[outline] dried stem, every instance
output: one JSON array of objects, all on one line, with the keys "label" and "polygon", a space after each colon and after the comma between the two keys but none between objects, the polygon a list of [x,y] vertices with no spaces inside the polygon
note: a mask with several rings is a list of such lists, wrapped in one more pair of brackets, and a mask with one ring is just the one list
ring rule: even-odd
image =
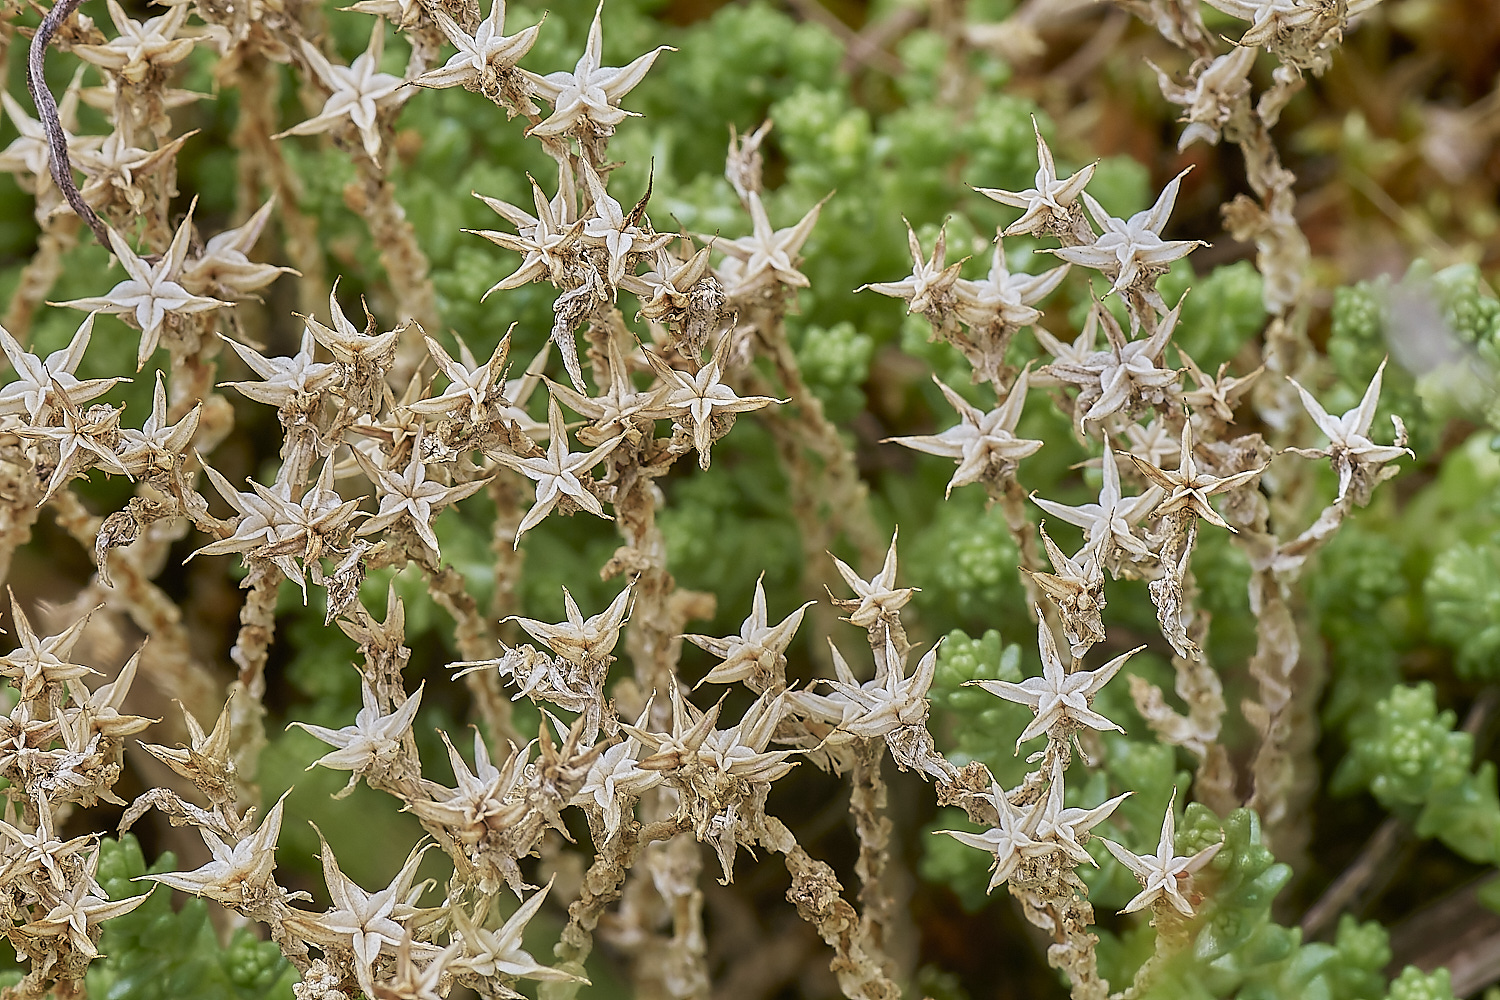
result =
[{"label": "dried stem", "polygon": [[55,184],[77,216],[87,224],[101,245],[107,248],[111,246],[106,225],[87,203],[74,182],[66,135],[60,120],[56,101],[45,81],[45,54],[53,36],[81,4],[83,0],[59,0],[43,18],[32,40],[28,53],[27,87],[48,140],[50,172]]}]

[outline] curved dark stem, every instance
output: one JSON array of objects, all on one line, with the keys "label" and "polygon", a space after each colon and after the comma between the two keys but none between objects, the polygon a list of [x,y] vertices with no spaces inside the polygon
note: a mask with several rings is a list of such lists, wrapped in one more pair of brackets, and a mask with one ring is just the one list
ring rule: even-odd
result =
[{"label": "curved dark stem", "polygon": [[102,246],[111,248],[108,228],[84,199],[74,182],[65,133],[60,121],[56,102],[45,81],[44,72],[45,53],[55,32],[79,7],[83,0],[58,0],[42,21],[30,45],[28,62],[27,85],[49,143],[51,177],[75,213],[88,224]]}]

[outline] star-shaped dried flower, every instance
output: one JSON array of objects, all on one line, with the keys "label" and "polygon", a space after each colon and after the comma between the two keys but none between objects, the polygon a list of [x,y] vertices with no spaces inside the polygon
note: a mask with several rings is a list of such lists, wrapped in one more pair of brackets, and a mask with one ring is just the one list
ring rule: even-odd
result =
[{"label": "star-shaped dried flower", "polygon": [[101,468],[110,473],[132,476],[114,450],[120,440],[120,410],[104,404],[96,404],[83,411],[71,401],[59,384],[54,383],[54,398],[60,408],[55,416],[59,422],[45,426],[19,427],[13,433],[26,440],[51,442],[58,450],[58,458],[38,505],[45,503],[72,478],[85,475],[90,468]]},{"label": "star-shaped dried flower", "polygon": [[1152,208],[1123,220],[1113,217],[1086,192],[1081,195],[1090,213],[1103,231],[1092,245],[1055,248],[1049,251],[1069,262],[1097,269],[1112,277],[1111,293],[1123,293],[1205,243],[1194,240],[1163,241],[1160,235],[1172,211],[1185,170],[1167,185]]},{"label": "star-shaped dried flower", "polygon": [[[1075,358],[1054,361],[1042,370],[1048,376],[1081,387],[1075,418],[1081,431],[1088,423],[1102,421],[1113,414],[1145,404],[1157,405],[1165,402],[1179,379],[1179,371],[1160,367],[1164,352],[1181,314],[1182,303],[1161,317],[1150,337],[1137,340],[1128,340],[1119,324],[1103,305],[1096,302],[1093,313],[1105,330],[1110,350],[1092,352],[1080,361]],[[1086,330],[1091,345],[1094,335]]]},{"label": "star-shaped dried flower", "polygon": [[541,23],[509,36],[504,31],[506,0],[492,0],[490,14],[477,25],[472,34],[461,27],[440,7],[431,8],[431,15],[448,40],[458,51],[441,66],[421,74],[410,81],[413,85],[437,89],[461,86],[480,93],[505,108],[511,118],[517,113],[535,115],[538,110],[528,97],[525,85],[516,72],[517,63],[534,46]]},{"label": "star-shaped dried flower", "polygon": [[1133,533],[1132,527],[1141,521],[1161,498],[1161,493],[1155,488],[1135,497],[1123,497],[1117,462],[1111,443],[1106,438],[1102,466],[1103,477],[1098,501],[1072,507],[1033,495],[1031,499],[1044,511],[1084,530],[1087,549],[1097,554],[1101,564],[1109,563],[1115,548],[1124,550],[1134,560],[1148,560],[1151,554],[1143,541]]},{"label": "star-shaped dried flower", "polygon": [[294,720],[291,725],[302,729],[335,749],[316,760],[309,767],[322,766],[335,770],[346,770],[354,772],[342,794],[346,794],[365,771],[382,767],[401,752],[401,741],[410,729],[421,701],[425,683],[388,715],[383,714],[376,696],[367,679],[361,678],[361,694],[363,705],[352,724],[337,730]]},{"label": "star-shaped dried flower", "polygon": [[1225,377],[1230,363],[1221,364],[1215,376],[1210,376],[1179,346],[1177,350],[1182,363],[1197,384],[1197,389],[1181,393],[1181,399],[1187,405],[1212,414],[1214,418],[1225,423],[1233,423],[1234,406],[1266,368],[1263,364],[1247,375],[1238,377]]},{"label": "star-shaped dried flower", "polygon": [[311,329],[305,327],[300,341],[298,354],[288,357],[266,358],[258,352],[233,340],[225,339],[233,350],[262,381],[227,382],[220,385],[233,388],[249,399],[280,408],[305,409],[337,376],[336,366],[328,363],[314,362],[315,340]]},{"label": "star-shaped dried flower", "polygon": [[194,871],[143,875],[136,879],[162,883],[174,889],[234,906],[252,904],[268,893],[274,893],[271,875],[275,867],[275,852],[282,822],[283,807],[288,791],[277,802],[266,815],[257,831],[230,845],[211,829],[199,826],[199,833],[211,853],[211,861]]},{"label": "star-shaped dried flower", "polygon": [[569,452],[566,428],[556,397],[549,399],[549,422],[550,434],[546,455],[522,458],[506,453],[488,453],[493,460],[536,481],[536,499],[518,527],[514,545],[518,547],[521,535],[544,519],[565,496],[580,508],[600,517],[606,517],[600,501],[584,484],[580,476],[605,459],[623,438],[617,436],[606,441],[587,453],[577,454]]},{"label": "star-shaped dried flower", "polygon": [[283,273],[298,274],[293,268],[253,262],[247,256],[255,246],[271,215],[275,200],[271,198],[240,226],[220,233],[210,238],[199,256],[186,262],[179,279],[184,288],[193,293],[229,300],[245,299],[268,286]]},{"label": "star-shaped dried flower", "polygon": [[1110,816],[1124,799],[1133,793],[1128,791],[1112,798],[1091,809],[1075,808],[1064,808],[1064,787],[1062,757],[1054,756],[1048,792],[1040,801],[1033,817],[1033,835],[1039,843],[1058,848],[1075,864],[1098,865],[1084,848],[1079,839]]},{"label": "star-shaped dried flower", "polygon": [[1106,838],[1100,838],[1113,856],[1133,873],[1144,888],[1120,912],[1132,912],[1161,901],[1168,903],[1184,916],[1192,916],[1193,908],[1183,890],[1192,875],[1210,862],[1223,846],[1223,841],[1208,846],[1190,857],[1175,855],[1175,817],[1173,807],[1175,800],[1175,787],[1165,813],[1156,855],[1140,856]]},{"label": "star-shaped dried flower", "polygon": [[618,285],[637,256],[662,248],[674,238],[671,234],[654,234],[650,230],[648,221],[644,230],[637,224],[644,221],[644,207],[650,192],[627,214],[620,203],[608,194],[605,184],[588,159],[584,158],[580,163],[593,215],[585,218],[583,233],[585,244],[603,249],[608,262],[604,278],[610,289]]},{"label": "star-shaped dried flower", "polygon": [[585,50],[572,71],[559,71],[542,76],[522,70],[534,94],[553,106],[553,112],[544,121],[531,127],[527,134],[546,138],[570,135],[585,139],[612,135],[615,126],[634,113],[620,109],[619,102],[644,79],[646,73],[662,51],[675,50],[664,45],[636,58],[624,67],[602,67],[602,4],[601,0],[589,30]]},{"label": "star-shaped dried flower", "polygon": [[1209,497],[1239,487],[1262,472],[1263,468],[1251,469],[1222,478],[1199,472],[1193,456],[1191,421],[1184,421],[1181,440],[1179,469],[1174,472],[1165,471],[1145,462],[1133,455],[1129,456],[1143,476],[1167,493],[1166,499],[1153,511],[1155,516],[1163,516],[1184,511],[1229,531],[1236,531],[1215,512],[1208,502]]},{"label": "star-shaped dried flower", "polygon": [[136,677],[141,655],[145,647],[144,642],[121,668],[114,680],[89,692],[79,680],[68,680],[66,685],[73,702],[80,707],[90,729],[110,739],[132,735],[145,729],[153,720],[125,714],[121,710]]},{"label": "star-shaped dried flower", "polygon": [[474,735],[474,766],[472,770],[450,741],[446,733],[439,731],[448,752],[457,787],[452,790],[439,786],[430,789],[434,795],[431,800],[413,799],[410,807],[422,820],[442,824],[465,845],[474,846],[493,830],[508,828],[519,822],[527,806],[511,800],[513,790],[526,771],[526,754],[513,751],[502,767],[495,767],[481,735],[476,728]]},{"label": "star-shaped dried flower", "polygon": [[808,279],[797,268],[801,248],[809,237],[826,199],[817,203],[794,226],[773,230],[759,193],[751,191],[745,204],[752,221],[752,235],[731,240],[716,236],[700,236],[711,249],[721,252],[738,264],[732,268],[722,264],[720,274],[726,294],[732,298],[745,298],[753,293],[773,290],[780,286],[791,288],[808,287]]},{"label": "star-shaped dried flower", "polygon": [[35,830],[26,831],[0,819],[0,836],[15,844],[14,850],[7,845],[3,852],[7,880],[13,885],[35,873],[45,872],[45,882],[36,883],[39,888],[44,884],[54,895],[66,892],[76,870],[71,872],[64,868],[76,868],[78,861],[68,861],[94,842],[95,834],[87,834],[64,841],[57,840],[52,812],[44,793],[38,793],[41,808],[37,809],[37,825]]},{"label": "star-shaped dried flower", "polygon": [[384,48],[385,21],[376,18],[367,49],[347,67],[331,63],[318,48],[305,39],[301,39],[302,52],[312,72],[331,93],[318,115],[272,137],[277,139],[290,135],[315,135],[341,126],[347,118],[359,132],[365,153],[378,164],[380,159],[381,141],[378,119],[380,112],[398,108],[411,96],[412,91],[404,87],[402,78],[378,71]]},{"label": "star-shaped dried flower", "polygon": [[185,461],[200,423],[202,404],[198,403],[174,424],[168,422],[168,406],[166,389],[162,373],[157,371],[151,411],[139,430],[128,428],[120,429],[120,442],[117,453],[120,462],[133,477],[146,479],[168,476]]},{"label": "star-shaped dried flower", "polygon": [[140,181],[175,163],[175,159],[182,146],[196,131],[182,134],[152,149],[137,147],[130,144],[126,130],[115,130],[96,149],[81,148],[71,161],[88,179],[80,191],[86,201],[93,206],[121,205],[138,214],[144,211],[147,194]]},{"label": "star-shaped dried flower", "polygon": [[808,601],[774,626],[769,623],[762,574],[757,580],[750,616],[743,621],[740,635],[722,638],[692,634],[681,636],[721,660],[698,684],[710,683],[725,684],[743,681],[755,692],[785,688],[786,650],[800,625],[807,607],[817,602]]},{"label": "star-shaped dried flower", "polygon": [[1068,674],[1059,658],[1051,630],[1040,608],[1036,608],[1039,646],[1044,676],[1029,678],[1019,683],[996,680],[966,681],[1004,699],[1031,707],[1036,716],[1016,740],[1016,753],[1024,742],[1060,726],[1063,732],[1070,732],[1082,726],[1102,731],[1125,732],[1120,726],[1091,709],[1092,699],[1129,658],[1145,647],[1137,647],[1092,670],[1079,669]]},{"label": "star-shaped dried flower", "polygon": [[1002,239],[997,237],[988,274],[983,282],[960,278],[953,284],[957,298],[957,315],[962,322],[976,328],[1000,327],[1019,328],[1034,324],[1043,314],[1033,306],[1055,290],[1071,269],[1071,265],[1064,264],[1035,275],[1011,274],[1006,264]]},{"label": "star-shaped dried flower", "polygon": [[708,470],[710,463],[710,451],[713,441],[712,421],[716,417],[754,410],[783,401],[763,396],[740,397],[723,380],[732,333],[726,332],[720,339],[709,362],[691,376],[671,367],[656,353],[643,348],[652,367],[662,380],[665,391],[651,411],[651,415],[676,418],[687,417],[691,422],[694,446],[698,453],[700,469]]},{"label": "star-shaped dried flower", "polygon": [[78,405],[96,398],[118,383],[131,381],[121,377],[80,380],[74,374],[90,342],[96,313],[91,312],[79,327],[66,347],[50,354],[43,360],[25,350],[8,331],[0,326],[0,346],[16,372],[16,379],[0,388],[0,414],[25,414],[31,424],[41,423],[49,410],[55,385],[60,386],[74,404]]},{"label": "star-shaped dried flower", "polygon": [[566,622],[555,624],[514,616],[504,620],[517,622],[533,639],[543,643],[561,658],[580,666],[607,662],[629,613],[632,587],[627,585],[603,611],[584,619],[570,592],[563,587]]},{"label": "star-shaped dried flower", "polygon": [[449,486],[427,478],[426,466],[421,459],[420,432],[417,444],[413,448],[405,471],[398,472],[378,467],[358,452],[356,456],[377,488],[380,508],[356,531],[361,537],[384,529],[404,517],[428,549],[440,556],[439,542],[431,523],[440,509],[474,494],[488,482],[489,478],[474,480]]},{"label": "star-shaped dried flower", "polygon": [[842,656],[832,645],[836,678],[821,680],[834,692],[827,697],[829,701],[852,707],[854,711],[844,711],[837,728],[861,738],[885,738],[897,728],[922,724],[928,716],[927,694],[935,674],[939,645],[935,645],[920,661],[910,677],[906,677],[902,659],[888,633],[885,646],[885,668],[872,680],[861,685]]},{"label": "star-shaped dried flower", "polygon": [[475,196],[518,229],[515,235],[489,230],[462,230],[484,237],[497,245],[524,255],[523,263],[515,272],[497,282],[486,291],[481,302],[496,291],[513,289],[544,277],[560,287],[567,281],[569,268],[582,254],[581,238],[585,221],[577,218],[576,194],[571,170],[559,169],[559,191],[550,200],[546,197],[536,180],[527,174],[533,193],[535,216],[509,203],[474,192]]},{"label": "star-shaped dried flower", "polygon": [[913,274],[897,282],[875,282],[860,287],[857,291],[868,289],[892,297],[903,298],[908,304],[908,313],[926,316],[939,326],[956,305],[957,285],[963,260],[948,266],[946,262],[946,228],[940,229],[930,256],[924,261],[920,241],[907,220],[909,250],[913,260]]},{"label": "star-shaped dried flower", "polygon": [[605,349],[609,378],[609,388],[600,396],[590,397],[570,387],[545,379],[548,389],[554,398],[590,421],[589,425],[578,430],[579,440],[586,444],[598,444],[633,430],[632,418],[657,404],[662,393],[659,386],[643,392],[637,390],[631,379],[630,369],[616,337],[609,337]]},{"label": "star-shaped dried flower", "polygon": [[73,50],[81,59],[118,75],[131,84],[141,85],[150,74],[162,72],[186,58],[191,52],[196,41],[194,37],[176,37],[192,8],[188,5],[172,6],[165,14],[140,22],[131,19],[116,0],[107,0],[108,12],[118,35],[103,45],[90,44],[74,45]]},{"label": "star-shaped dried flower", "polygon": [[34,632],[28,618],[8,586],[13,622],[20,645],[0,659],[0,675],[11,680],[24,701],[37,698],[48,684],[55,685],[96,672],[87,666],[70,662],[72,650],[87,626],[92,610],[83,615],[56,636],[39,639]]},{"label": "star-shaped dried flower", "polygon": [[945,498],[955,488],[976,482],[1001,483],[1014,474],[1019,461],[1037,452],[1043,445],[1043,441],[1018,438],[1013,433],[1021,414],[1029,387],[1030,365],[1022,372],[999,405],[987,412],[982,412],[933,375],[934,381],[961,418],[961,423],[936,435],[909,436],[886,439],[924,453],[957,459],[957,469],[945,489]]},{"label": "star-shaped dried flower", "polygon": [[850,566],[833,556],[837,571],[855,593],[856,600],[841,600],[830,595],[834,605],[850,610],[850,614],[843,620],[860,627],[871,629],[883,620],[895,619],[900,608],[904,607],[918,588],[896,588],[898,527],[894,532],[881,571],[868,581],[864,580]]},{"label": "star-shaped dried flower", "polygon": [[1086,543],[1076,559],[1068,557],[1047,534],[1044,521],[1039,527],[1044,546],[1053,567],[1053,573],[1037,572],[1021,567],[1058,608],[1074,659],[1081,659],[1092,645],[1104,640],[1105,634],[1101,616],[1105,605],[1103,572],[1097,547]]},{"label": "star-shaped dried flower", "polygon": [[1032,187],[1020,192],[1010,192],[998,189],[976,188],[977,192],[1005,205],[1023,209],[1023,215],[1004,230],[1003,235],[1035,234],[1059,229],[1071,231],[1070,211],[1092,176],[1097,164],[1090,164],[1066,179],[1059,179],[1051,151],[1041,134],[1034,117],[1032,121],[1037,143],[1039,167]]},{"label": "star-shaped dried flower", "polygon": [[148,898],[149,893],[114,902],[102,896],[96,878],[100,852],[96,851],[88,857],[79,880],[58,896],[46,914],[15,929],[12,933],[22,937],[62,937],[73,952],[89,960],[99,957],[96,943],[103,922],[131,912]]},{"label": "star-shaped dried flower", "polygon": [[156,349],[166,320],[215,309],[228,303],[217,299],[190,293],[178,281],[188,248],[192,213],[191,207],[161,259],[153,264],[138,256],[115,230],[109,229],[111,248],[129,276],[128,280],[117,283],[106,296],[77,299],[55,304],[121,315],[140,329],[142,334],[137,357],[138,371]]},{"label": "star-shaped dried flower", "polygon": [[[584,782],[570,804],[596,807],[600,810],[607,836],[613,837],[625,820],[625,811],[642,793],[662,782],[661,771],[644,769],[638,766],[642,751],[641,742],[627,733],[625,738],[604,750],[592,765]],[[634,723],[637,729],[648,724],[649,706]]]},{"label": "star-shaped dried flower", "polygon": [[[1294,380],[1288,379],[1298,390],[1305,408],[1317,426],[1329,439],[1329,445],[1322,449],[1288,448],[1293,452],[1304,457],[1316,458],[1323,457],[1331,458],[1333,466],[1339,477],[1338,502],[1343,502],[1353,483],[1370,480],[1370,471],[1402,455],[1413,457],[1411,450],[1405,446],[1405,431],[1399,419],[1393,415],[1392,420],[1396,428],[1396,443],[1389,446],[1378,445],[1368,436],[1376,412],[1386,360],[1382,360],[1358,406],[1337,417],[1330,416],[1310,393]],[[1367,493],[1369,486],[1362,483],[1362,489],[1355,491]]]},{"label": "star-shaped dried flower", "polygon": [[487,363],[479,364],[465,342],[455,335],[459,346],[460,360],[456,362],[432,337],[423,337],[429,353],[438,368],[449,380],[449,385],[442,394],[408,403],[407,408],[415,412],[426,414],[457,414],[471,424],[485,424],[494,418],[499,410],[509,405],[504,395],[505,387],[504,377],[510,343],[510,330],[498,342]]},{"label": "star-shaped dried flower", "polygon": [[[463,906],[455,906],[449,910],[454,923],[455,938],[463,943],[463,953],[452,964],[453,971],[471,973],[483,979],[487,985],[501,985],[495,980],[529,979],[543,981],[567,981],[588,984],[587,979],[564,971],[541,965],[521,945],[526,926],[535,915],[552,886],[551,881],[523,902],[497,930],[488,930],[484,926],[488,902],[472,917]],[[507,996],[512,992],[502,986]]]},{"label": "star-shaped dried flower", "polygon": [[[368,996],[376,996],[372,966],[382,951],[393,951],[409,935],[404,923],[423,912],[414,904],[428,885],[412,886],[420,859],[431,844],[420,844],[414,847],[400,870],[387,887],[373,893],[365,891],[343,873],[332,850],[318,830],[324,878],[334,907],[321,915],[302,914],[299,910],[287,926],[295,932],[305,931],[307,940],[341,944],[354,952],[356,978]],[[429,945],[424,948],[435,955],[439,949]]]},{"label": "star-shaped dried flower", "polygon": [[217,800],[230,789],[235,770],[230,754],[231,719],[234,713],[235,688],[231,688],[231,693],[209,733],[205,734],[197,719],[178,701],[174,702],[182,712],[189,739],[188,746],[171,747],[142,743],[141,747],[182,776],[193,782],[198,788]]},{"label": "star-shaped dried flower", "polygon": [[1023,860],[1044,853],[1048,848],[1033,838],[1035,830],[1035,810],[1022,810],[1011,803],[1006,793],[997,782],[992,782],[992,788],[986,799],[992,803],[998,816],[999,825],[982,833],[948,830],[934,831],[952,837],[960,843],[988,852],[994,857],[987,893],[1009,879]]},{"label": "star-shaped dried flower", "polygon": [[[37,183],[51,185],[50,163],[51,157],[48,136],[41,122],[30,117],[8,92],[0,92],[0,102],[19,135],[0,154],[0,171],[23,175],[19,179],[29,192],[40,195],[42,189],[29,186],[25,174]],[[83,67],[78,68],[58,106],[59,119],[70,155],[76,155],[101,143],[101,137],[74,135],[78,128],[77,116]]]},{"label": "star-shaped dried flower", "polygon": [[1147,63],[1156,72],[1161,92],[1167,100],[1186,109],[1178,120],[1189,123],[1178,142],[1179,153],[1200,138],[1212,146],[1217,144],[1224,126],[1229,120],[1238,101],[1249,93],[1251,85],[1248,76],[1257,55],[1255,46],[1241,45],[1203,65],[1195,64],[1196,75],[1192,76],[1188,85],[1179,85],[1163,70],[1147,59]]}]

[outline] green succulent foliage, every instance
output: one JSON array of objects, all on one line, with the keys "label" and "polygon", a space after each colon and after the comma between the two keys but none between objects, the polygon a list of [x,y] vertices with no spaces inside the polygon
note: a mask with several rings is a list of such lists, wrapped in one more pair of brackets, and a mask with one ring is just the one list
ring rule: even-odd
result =
[{"label": "green succulent foliage", "polygon": [[[1189,804],[1177,829],[1175,851],[1186,856],[1222,839],[1224,846],[1209,865],[1195,877],[1194,892],[1202,897],[1189,926],[1190,944],[1164,961],[1159,974],[1145,994],[1155,1000],[1209,1000],[1234,996],[1241,1000],[1276,1000],[1292,996],[1331,1000],[1376,1000],[1384,995],[1385,983],[1381,970],[1390,958],[1386,932],[1377,922],[1361,924],[1347,914],[1340,923],[1334,943],[1301,943],[1299,930],[1278,925],[1270,916],[1271,903],[1291,878],[1291,868],[1277,861],[1261,842],[1259,820],[1252,811],[1240,809],[1221,820],[1200,803]],[[1123,982],[1134,967],[1104,969],[1100,971]],[[1116,952],[1100,947],[1101,960]]]},{"label": "green succulent foliage", "polygon": [[1391,984],[1388,1000],[1454,1000],[1451,984],[1451,977],[1448,969],[1442,968],[1426,974],[1414,966],[1407,966]]},{"label": "green succulent foliage", "polygon": [[1419,836],[1437,839],[1472,862],[1493,861],[1500,853],[1500,801],[1497,797],[1495,765],[1487,761],[1473,772],[1473,739],[1469,733],[1454,730],[1455,713],[1437,710],[1435,687],[1425,682],[1414,685],[1398,685],[1374,707],[1374,718],[1353,737],[1349,751],[1333,777],[1333,790],[1341,794],[1366,787],[1384,807],[1413,820]]},{"label": "green succulent foliage", "polygon": [[150,892],[152,896],[132,912],[104,923],[99,949],[104,957],[90,965],[85,982],[90,996],[106,1000],[290,1000],[298,976],[273,942],[259,941],[249,929],[236,930],[227,946],[222,945],[208,917],[207,905],[202,899],[190,898],[180,910],[173,910],[171,891],[148,882],[131,881],[141,875],[176,870],[176,859],[166,852],[148,869],[136,838],[128,834],[119,840],[107,839],[100,843],[101,854],[97,880],[111,899],[118,900]]},{"label": "green succulent foliage", "polygon": [[1359,520],[1348,521],[1321,552],[1304,585],[1329,650],[1332,673],[1331,692],[1322,712],[1327,725],[1340,728],[1356,720],[1369,720],[1376,704],[1400,678],[1399,651],[1406,641],[1403,612],[1410,589],[1403,565],[1404,552],[1390,538]]},{"label": "green succulent foliage", "polygon": [[1500,677],[1500,534],[1478,545],[1460,541],[1440,554],[1424,584],[1424,590],[1432,635],[1454,647],[1458,672],[1466,679],[1492,681]]}]

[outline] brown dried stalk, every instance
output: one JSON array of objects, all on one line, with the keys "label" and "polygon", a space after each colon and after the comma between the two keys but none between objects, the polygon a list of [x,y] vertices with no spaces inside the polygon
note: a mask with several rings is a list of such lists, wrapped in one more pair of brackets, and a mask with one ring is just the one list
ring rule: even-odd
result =
[{"label": "brown dried stalk", "polygon": [[107,230],[103,222],[85,200],[74,182],[65,133],[61,124],[55,99],[45,81],[45,54],[54,34],[81,4],[83,0],[59,0],[43,18],[28,49],[27,86],[48,141],[50,172],[55,184],[77,216],[87,224],[102,247],[110,247]]}]

